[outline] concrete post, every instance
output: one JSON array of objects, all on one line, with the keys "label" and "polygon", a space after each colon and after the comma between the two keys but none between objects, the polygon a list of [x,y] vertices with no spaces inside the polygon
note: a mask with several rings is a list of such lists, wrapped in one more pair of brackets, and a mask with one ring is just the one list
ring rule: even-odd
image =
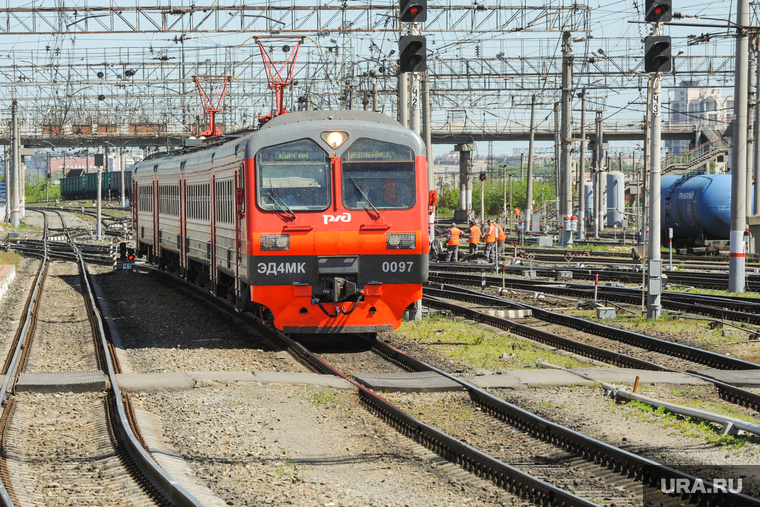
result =
[{"label": "concrete post", "polygon": [[[661,315],[662,270],[660,225],[661,219],[661,148],[661,109],[662,105],[661,94],[661,73],[651,73],[650,78],[650,85],[652,89],[652,100],[650,104],[651,116],[651,144],[650,167],[650,195],[649,200],[652,205],[650,209],[650,238],[648,255],[647,312],[648,319],[658,319]],[[654,31],[654,35],[660,35],[662,31],[662,24],[657,24]]]},{"label": "concrete post", "polygon": [[585,225],[585,160],[586,138],[586,127],[585,120],[586,106],[585,89],[580,93],[581,103],[581,134],[578,173],[577,178],[578,200],[579,204],[578,209],[578,240],[586,240]]},{"label": "concrete post", "polygon": [[534,152],[535,122],[535,113],[536,97],[534,94],[531,99],[531,107],[528,158],[526,192],[526,202],[523,217],[524,215],[525,224],[524,231],[526,232],[531,230],[532,218],[533,186],[533,174]]},{"label": "concrete post", "polygon": [[521,153],[520,158],[520,180],[524,179],[524,153]]},{"label": "concrete post", "polygon": [[746,185],[745,183],[747,215],[752,215],[754,209],[752,201],[753,193],[752,189],[754,172],[752,169],[754,157],[755,135],[754,113],[756,96],[755,91],[755,59],[748,56],[748,111],[747,118],[748,122],[747,135],[747,142]]},{"label": "concrete post", "polygon": [[460,152],[460,187],[461,191],[460,200],[460,208],[468,211],[472,210],[472,163],[471,154],[476,148],[474,144],[459,144],[455,146],[455,151]]},{"label": "concrete post", "polygon": [[601,226],[600,220],[601,196],[602,187],[601,182],[603,147],[602,118],[601,112],[598,112],[595,120],[596,124],[595,149],[595,161],[593,187],[594,191],[594,237],[598,239]]},{"label": "concrete post", "polygon": [[410,118],[410,129],[419,135],[421,132],[420,125],[421,121],[420,94],[420,80],[419,73],[410,73],[410,94],[409,98]]},{"label": "concrete post", "polygon": [[399,73],[398,78],[398,113],[399,121],[405,128],[409,128],[408,85],[408,73]]},{"label": "concrete post", "polygon": [[[422,107],[423,117],[422,136],[426,146],[426,150],[428,191],[435,189],[434,170],[434,160],[431,137],[432,117],[430,99],[429,76],[426,69],[424,76],[422,91]],[[433,208],[433,212],[428,214],[429,238],[432,243],[435,237],[435,232],[434,228],[436,211]],[[375,97],[377,89],[377,83],[375,83]]]},{"label": "concrete post", "polygon": [[18,105],[15,99],[12,103],[12,129],[11,136],[12,178],[12,185],[11,195],[12,203],[11,207],[12,217],[12,224],[14,229],[18,228],[20,224],[20,216],[19,212],[20,202],[20,157],[19,149],[18,110]]},{"label": "concrete post", "polygon": [[126,196],[125,181],[126,161],[124,147],[120,147],[120,174],[121,184],[120,205],[122,209],[126,209]]},{"label": "concrete post", "polygon": [[[101,241],[102,239],[101,218],[102,206],[101,197],[102,199],[102,170],[103,166],[99,166],[97,169],[97,185],[96,189],[97,197],[97,207],[96,230],[96,237],[97,241]],[[107,150],[104,155],[104,160],[103,164],[106,165],[107,163]]]},{"label": "concrete post", "polygon": [[748,35],[744,27],[749,26],[749,0],[737,0],[737,27],[735,68],[734,117],[732,163],[732,190],[730,232],[729,274],[729,292],[745,292],[745,260],[744,237],[746,222],[746,186],[747,112],[748,90]]},{"label": "concrete post", "polygon": [[[755,136],[757,140],[755,144],[754,157],[754,214],[760,214],[760,137],[756,132]],[[755,96],[756,100],[760,97],[760,36],[755,38],[756,78],[755,88],[756,90]],[[756,103],[754,111],[755,115],[755,132],[760,128],[760,104]]]},{"label": "concrete post", "polygon": [[556,102],[553,109],[554,123],[554,149],[555,155],[554,159],[555,163],[554,177],[555,183],[555,218],[561,226],[561,222],[560,211],[564,197],[564,195],[560,190],[561,142],[560,109],[558,101]]},{"label": "concrete post", "polygon": [[559,244],[563,247],[571,247],[573,243],[573,235],[571,229],[571,218],[573,214],[572,179],[572,101],[573,97],[572,70],[573,59],[572,54],[572,41],[570,32],[564,32],[562,45],[563,57],[561,130],[560,134],[561,148],[561,167],[560,171],[562,183],[561,187],[562,195],[562,201]]}]

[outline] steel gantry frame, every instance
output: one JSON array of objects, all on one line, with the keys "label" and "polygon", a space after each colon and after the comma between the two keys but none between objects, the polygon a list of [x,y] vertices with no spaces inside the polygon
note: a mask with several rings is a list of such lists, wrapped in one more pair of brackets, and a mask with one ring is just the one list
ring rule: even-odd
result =
[{"label": "steel gantry frame", "polygon": [[[6,0],[6,8],[0,8],[0,33],[20,35],[39,34],[152,33],[158,32],[207,33],[278,33],[296,35],[375,32],[398,32],[397,3],[389,2],[349,5],[339,0],[326,1],[317,6],[310,2],[290,0],[289,5],[271,1],[256,5],[223,6],[215,2],[211,5],[171,6],[161,5],[140,5],[139,0],[111,0],[105,7],[102,2],[91,3],[87,0],[76,6],[47,7],[45,0],[33,0],[30,6],[13,7],[14,0]],[[429,6],[429,17],[424,30],[429,33],[446,32],[482,33],[540,31],[545,32],[588,31],[590,7],[568,1],[556,6],[514,6],[503,0],[496,0],[488,5],[448,1]]]}]

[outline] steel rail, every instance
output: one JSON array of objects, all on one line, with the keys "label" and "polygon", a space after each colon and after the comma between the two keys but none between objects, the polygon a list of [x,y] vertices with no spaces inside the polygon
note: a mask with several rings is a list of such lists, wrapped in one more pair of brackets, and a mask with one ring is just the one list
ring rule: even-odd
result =
[{"label": "steel rail", "polygon": [[[34,317],[38,308],[41,294],[41,290],[47,269],[48,258],[47,245],[46,241],[47,237],[47,219],[43,212],[44,225],[43,230],[43,238],[46,240],[43,244],[42,261],[29,299],[28,300],[26,311],[23,317],[24,321],[11,359],[8,364],[7,371],[4,380],[0,389],[0,404],[3,408],[2,418],[4,419],[10,415],[5,412],[10,408],[6,398],[11,380],[15,379],[14,372],[16,369],[28,338],[30,329],[33,329]],[[6,507],[14,507],[15,505],[8,489],[4,483],[0,479],[0,502]]]},{"label": "steel rail", "polygon": [[[449,273],[439,275],[431,273],[428,280],[443,283],[453,283],[477,286],[481,286],[484,279],[492,286],[505,286],[550,294],[568,295],[588,299],[593,298],[594,286],[540,281],[534,280],[524,282],[511,279],[502,280],[502,277],[488,276],[482,277]],[[760,314],[730,310],[724,306],[716,306],[706,303],[741,305],[760,312],[760,302],[753,304],[744,301],[727,298],[715,298],[709,299],[700,295],[688,295],[696,300],[703,300],[704,304],[683,302],[674,299],[680,298],[677,294],[671,298],[674,293],[665,291],[662,296],[662,302],[663,308],[714,317],[726,320],[732,320],[760,324]],[[639,306],[641,302],[640,289],[633,289],[602,287],[597,287],[599,299],[619,302]]]},{"label": "steel rail", "polygon": [[[430,307],[445,310],[465,316],[473,321],[483,323],[544,344],[579,355],[612,364],[621,367],[634,368],[655,371],[670,371],[668,368],[643,360],[595,346],[586,344],[507,319],[486,314],[477,310],[464,307],[429,296],[430,292],[437,292],[426,288],[423,294],[423,303]],[[459,299],[452,296],[440,294],[451,299]]]},{"label": "steel rail", "polygon": [[[116,424],[129,454],[145,475],[162,489],[176,505],[183,507],[201,507],[203,505],[162,469],[143,447],[129,424],[128,414],[125,409],[115,372],[114,364],[109,353],[109,347],[104,323],[96,301],[84,259],[80,255],[77,262],[83,277],[83,288],[86,300],[96,321],[97,333],[110,384],[114,395],[114,402],[116,410]],[[79,253],[78,247],[71,238],[67,228],[66,233],[76,252]],[[62,215],[58,212],[61,219],[64,224]]]},{"label": "steel rail", "polygon": [[158,275],[178,287],[193,293],[220,310],[237,317],[269,336],[275,336],[285,350],[306,366],[320,373],[338,376],[349,382],[358,389],[362,403],[401,433],[467,471],[492,482],[497,486],[540,505],[571,507],[575,506],[594,507],[594,503],[545,482],[498,460],[438,430],[415,418],[331,366],[285,334],[264,324],[252,314],[238,312],[229,304],[220,300],[207,291],[167,272],[142,265],[136,265],[134,269],[140,269]]},{"label": "steel rail", "polygon": [[[637,479],[641,479],[646,486],[654,487],[662,477],[676,477],[694,481],[695,477],[598,440],[566,427],[550,421],[507,402],[455,376],[420,361],[377,339],[373,348],[385,357],[392,358],[395,363],[404,365],[411,370],[433,371],[459,384],[466,389],[475,403],[483,407],[488,413],[517,428],[589,461],[617,470],[623,475],[633,476]],[[734,493],[730,501],[724,496],[722,506],[760,506],[760,500],[740,493]]]},{"label": "steel rail", "polygon": [[[527,498],[539,505],[590,505],[588,501],[544,482],[499,461],[423,423],[334,368],[283,333],[264,324],[252,314],[238,312],[229,304],[220,300],[207,291],[167,272],[145,266],[134,266],[160,276],[181,289],[191,292],[226,313],[234,315],[267,334],[276,336],[287,351],[303,364],[320,373],[340,376],[353,384],[359,391],[362,403],[406,436],[467,471],[487,480],[508,491]],[[692,480],[697,479],[690,475],[628,452],[547,420],[496,397],[465,381],[414,358],[379,340],[371,340],[372,349],[389,360],[410,371],[433,371],[461,385],[476,403],[488,413],[517,428],[589,461],[641,480],[646,485],[654,487],[662,477],[674,477]],[[760,507],[760,500],[735,493],[723,498],[723,507],[744,506]]]},{"label": "steel rail", "polygon": [[[615,340],[615,330],[626,337],[625,343],[642,347],[637,342],[637,338],[641,337],[648,341],[663,342],[661,340],[625,330],[621,330],[575,317],[558,314],[529,305],[475,292],[456,286],[453,291],[448,291],[446,297],[453,299],[477,298],[477,302],[493,305],[504,305],[515,306],[533,311],[533,315],[542,320],[568,326],[584,332]],[[755,393],[692,371],[688,370],[681,372],[710,383],[714,385],[718,391],[719,396],[726,401],[760,411],[760,393]],[[760,369],[760,365],[715,354],[715,360],[727,361],[731,366],[744,365],[749,367],[739,369]],[[582,345],[566,349],[578,354],[602,360],[602,352],[597,357],[592,350],[585,354],[587,348],[592,349],[597,348],[589,345],[578,344]],[[647,363],[657,368],[639,368],[674,372],[679,371],[660,366],[655,363]],[[675,345],[689,349],[714,354],[710,352],[670,342],[664,341],[664,345]],[[448,305],[447,310],[463,313],[456,305]],[[431,291],[433,288],[425,287],[424,291]],[[545,343],[561,343],[561,341]],[[555,321],[553,317],[559,317]],[[667,352],[660,352],[669,355]]]}]

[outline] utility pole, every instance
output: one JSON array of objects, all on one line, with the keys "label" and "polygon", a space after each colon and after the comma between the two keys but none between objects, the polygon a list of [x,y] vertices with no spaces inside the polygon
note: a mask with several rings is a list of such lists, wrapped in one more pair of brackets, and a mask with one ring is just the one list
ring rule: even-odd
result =
[{"label": "utility pole", "polygon": [[[426,146],[426,155],[428,176],[427,178],[429,191],[435,190],[434,169],[434,161],[431,136],[432,116],[430,101],[430,90],[429,83],[430,83],[428,71],[425,70],[422,90],[422,109],[423,117],[422,136]],[[435,238],[435,230],[434,228],[436,211],[434,206],[428,215],[429,239],[431,243]],[[375,93],[377,90],[377,84],[375,81]],[[373,107],[376,107],[376,101]]]},{"label": "utility pole", "polygon": [[512,200],[513,194],[513,175],[510,174],[509,179],[509,210],[508,214],[509,218],[510,229],[511,231],[511,224],[513,209],[513,198]]},{"label": "utility pole", "polygon": [[410,95],[409,99],[410,115],[411,122],[410,123],[410,129],[419,135],[421,133],[420,124],[420,81],[419,74],[415,72],[416,73],[410,73]]},{"label": "utility pole", "polygon": [[520,158],[520,180],[524,179],[524,153],[521,153]]},{"label": "utility pole", "polygon": [[748,56],[748,111],[747,118],[748,122],[747,137],[747,151],[746,149],[747,158],[746,183],[745,187],[746,191],[746,204],[748,216],[753,214],[753,206],[752,201],[753,191],[752,191],[754,171],[752,169],[752,163],[754,159],[755,134],[754,113],[756,97],[754,82],[755,80],[755,59]]},{"label": "utility pole", "polygon": [[20,152],[18,117],[18,105],[16,99],[12,103],[11,113],[12,115],[12,130],[11,134],[12,138],[11,144],[12,170],[12,185],[11,196],[12,224],[14,229],[18,228],[20,224],[19,208],[20,206],[20,188],[22,188],[19,181],[20,175]]},{"label": "utility pole", "polygon": [[531,106],[530,125],[527,173],[526,194],[526,201],[524,213],[525,217],[525,227],[524,232],[530,231],[532,226],[532,212],[533,190],[533,173],[534,151],[535,123],[535,113],[536,97],[534,94],[531,99]]},{"label": "utility pole", "polygon": [[571,247],[573,243],[573,236],[571,228],[571,222],[573,213],[572,182],[572,101],[573,97],[572,82],[572,65],[573,61],[571,32],[563,32],[563,40],[562,44],[563,58],[562,92],[561,143],[562,152],[561,157],[562,201],[560,229],[560,247]]},{"label": "utility pole", "polygon": [[51,175],[51,153],[48,153],[47,156],[46,180],[46,201],[49,201],[49,191]]},{"label": "utility pole", "polygon": [[[661,78],[660,73],[654,73],[649,76],[652,89],[651,116],[652,120],[651,133],[650,178],[650,221],[650,234],[648,256],[647,316],[651,319],[658,319],[661,315],[662,268],[661,255],[661,240],[660,236],[661,222],[661,155],[661,147]],[[661,28],[657,26],[654,31],[655,36],[660,35]]]},{"label": "utility pole", "polygon": [[602,127],[602,113],[598,111],[595,121],[596,125],[595,148],[595,161],[593,185],[594,191],[594,235],[595,239],[599,239],[600,223],[601,191],[602,191],[601,179],[603,150]]},{"label": "utility pole", "polygon": [[121,185],[120,204],[122,209],[126,209],[126,199],[125,178],[126,164],[125,151],[123,145],[120,149],[120,173]]},{"label": "utility pole", "polygon": [[[101,198],[102,196],[101,186],[102,188],[102,166],[97,166],[97,207],[96,230],[96,237],[97,241],[101,241],[102,239],[101,218],[102,206]],[[103,158],[104,160],[103,165],[107,164],[107,150]]]},{"label": "utility pole", "polygon": [[586,240],[585,227],[585,160],[586,138],[586,125],[585,121],[586,105],[585,88],[579,95],[581,99],[581,132],[577,187],[578,191],[579,210],[578,211],[578,240]]},{"label": "utility pole", "polygon": [[554,120],[554,149],[555,155],[554,159],[555,163],[554,173],[555,191],[555,218],[560,226],[561,224],[560,210],[561,208],[561,202],[564,198],[564,194],[560,190],[560,173],[561,143],[560,110],[558,102],[555,102],[553,110]]},{"label": "utility pole", "polygon": [[398,109],[399,121],[404,128],[409,128],[409,118],[408,81],[408,74],[401,72],[398,76],[398,90],[399,104]]},{"label": "utility pole", "polygon": [[747,142],[748,60],[748,36],[746,28],[749,24],[749,0],[737,0],[737,30],[735,68],[734,117],[732,163],[732,188],[730,234],[729,275],[729,292],[742,293],[745,289],[745,263],[744,236],[746,224],[747,207],[745,186],[747,169],[746,165],[747,159],[746,152]]},{"label": "utility pole", "polygon": [[[755,137],[756,139],[754,155],[754,200],[755,204],[754,211],[755,214],[760,214],[760,137],[756,132]],[[756,80],[755,87],[756,91],[755,95],[756,101],[760,96],[760,36],[756,36],[754,41],[756,64]],[[755,132],[760,128],[760,105],[756,102],[754,111],[755,115]]]}]

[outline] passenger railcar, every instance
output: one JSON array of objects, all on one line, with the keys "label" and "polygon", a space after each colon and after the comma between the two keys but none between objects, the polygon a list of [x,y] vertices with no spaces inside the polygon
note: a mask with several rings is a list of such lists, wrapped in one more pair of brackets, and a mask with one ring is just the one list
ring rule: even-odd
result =
[{"label": "passenger railcar", "polygon": [[382,114],[347,111],[314,111],[280,115],[253,133],[204,150],[145,160],[136,165],[133,175],[133,218],[138,254],[201,285],[207,286],[216,294],[270,318],[279,330],[298,333],[375,332],[397,328],[407,306],[422,298],[422,284],[428,276],[427,169],[424,144],[419,136]]}]

